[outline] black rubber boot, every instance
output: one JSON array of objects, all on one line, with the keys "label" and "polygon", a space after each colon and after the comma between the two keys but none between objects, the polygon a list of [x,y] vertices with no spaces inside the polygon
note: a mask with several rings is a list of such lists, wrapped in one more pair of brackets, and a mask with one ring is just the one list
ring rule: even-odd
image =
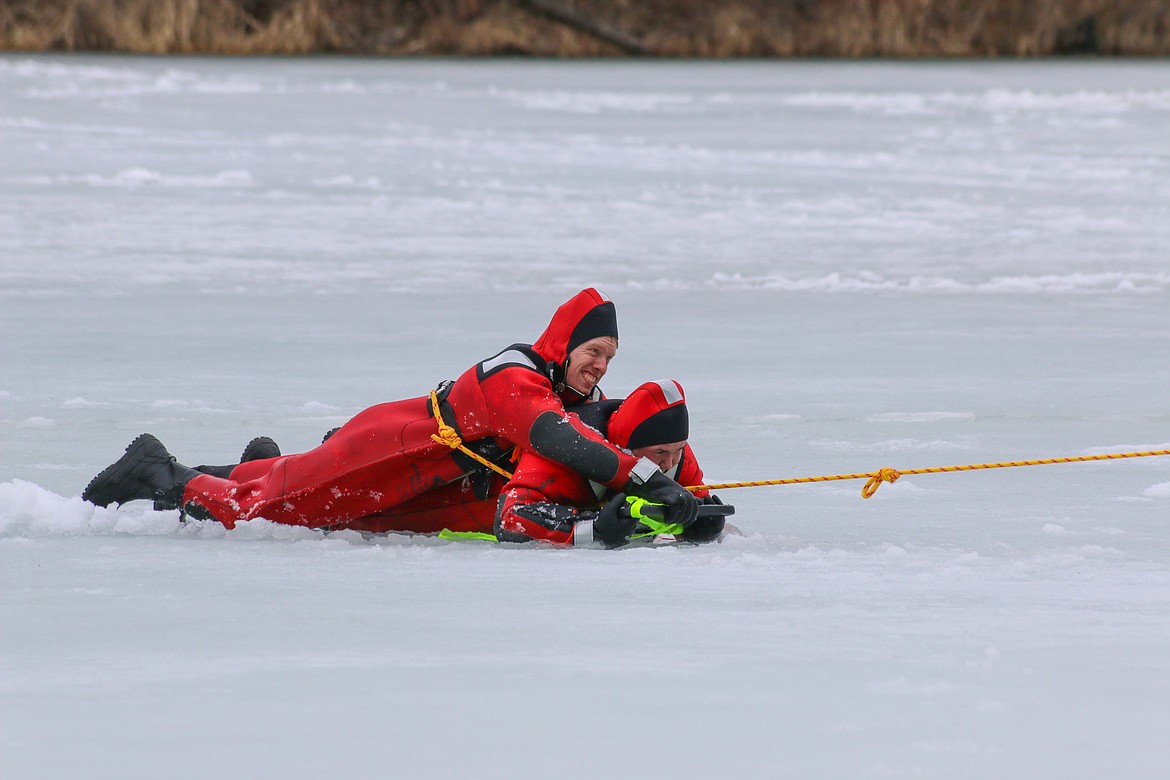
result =
[{"label": "black rubber boot", "polygon": [[[261,436],[253,439],[246,445],[240,458],[239,463],[243,463],[257,460],[273,458],[281,456],[280,448],[274,440],[266,436]],[[238,464],[233,464],[224,466],[216,466],[202,465],[195,467],[196,471],[223,479],[227,479]]]},{"label": "black rubber boot", "polygon": [[121,458],[98,474],[83,491],[82,498],[98,506],[106,507],[113,503],[122,504],[135,500],[152,499],[157,510],[179,509],[183,502],[184,487],[191,478],[200,473],[179,463],[157,438],[149,434],[142,434],[132,441]]},{"label": "black rubber boot", "polygon": [[255,438],[248,443],[244,449],[239,462],[241,463],[270,458],[280,457],[282,453],[279,447],[275,441],[269,437],[265,436],[261,436]]}]

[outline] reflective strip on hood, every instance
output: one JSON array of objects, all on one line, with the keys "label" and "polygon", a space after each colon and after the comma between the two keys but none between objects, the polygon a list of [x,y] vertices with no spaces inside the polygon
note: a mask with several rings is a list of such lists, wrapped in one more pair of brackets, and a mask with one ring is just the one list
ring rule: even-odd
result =
[{"label": "reflective strip on hood", "polygon": [[661,380],[657,382],[663,393],[667,405],[672,405],[683,400],[683,395],[677,383],[672,380]]}]

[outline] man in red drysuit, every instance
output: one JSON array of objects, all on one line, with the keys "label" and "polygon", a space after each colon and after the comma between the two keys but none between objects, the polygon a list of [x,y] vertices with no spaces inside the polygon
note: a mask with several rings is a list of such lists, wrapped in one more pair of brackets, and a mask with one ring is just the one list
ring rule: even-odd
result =
[{"label": "man in red drysuit", "polygon": [[178,462],[155,437],[145,433],[134,440],[121,458],[92,479],[81,497],[99,506],[153,498],[156,508],[183,508],[193,516],[217,520],[230,528],[237,522],[254,518],[310,527],[360,527],[360,521],[429,500],[424,495],[436,490],[440,506],[456,492],[454,486],[481,468],[471,457],[432,438],[440,429],[433,410],[436,404],[444,423],[454,429],[466,447],[488,461],[502,460],[514,446],[539,453],[597,482],[668,506],[669,521],[688,525],[697,518],[697,500],[646,459],[640,460],[607,442],[598,432],[566,412],[566,406],[601,398],[598,385],[617,349],[617,325],[614,304],[592,288],[583,290],[560,307],[539,339],[532,345],[516,344],[473,366],[453,382],[443,382],[432,395],[377,405],[361,412],[313,450],[299,454],[245,462],[233,468],[227,479],[189,469]]},{"label": "man in red drysuit", "polygon": [[[624,546],[640,531],[645,531],[626,509],[625,496],[533,451],[525,451],[501,498],[495,524],[496,538],[506,542],[541,541],[559,545],[584,545],[597,542],[608,548]],[[689,423],[683,390],[676,381],[666,380],[642,384],[624,400],[606,400],[575,409],[574,413],[606,436],[610,442],[629,450],[636,456],[649,458],[668,476],[685,486],[702,485],[703,474],[688,443]],[[724,529],[723,516],[702,517],[687,526],[679,538],[700,543],[716,539]],[[722,504],[717,497],[705,490],[694,492],[705,503]]]}]

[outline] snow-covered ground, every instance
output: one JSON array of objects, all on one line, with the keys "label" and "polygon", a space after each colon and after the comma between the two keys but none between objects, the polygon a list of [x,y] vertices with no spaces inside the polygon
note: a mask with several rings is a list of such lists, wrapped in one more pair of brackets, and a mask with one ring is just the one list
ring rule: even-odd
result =
[{"label": "snow-covered ground", "polygon": [[618,303],[623,346],[603,386],[618,397],[648,378],[677,377],[689,392],[693,443],[712,481],[768,479],[1170,448],[1170,62],[911,63],[592,63],[2,56],[0,61],[0,778],[757,778],[1164,778],[1170,762],[1170,457],[904,477],[863,501],[859,481],[724,491],[743,535],[701,548],[571,551],[312,532],[252,522],[230,532],[137,505],[96,510],[77,494],[140,431],[154,432],[185,462],[230,462],[251,437],[266,433],[294,452],[373,402],[418,395],[510,342],[534,339],[557,304],[583,286],[598,286]]}]

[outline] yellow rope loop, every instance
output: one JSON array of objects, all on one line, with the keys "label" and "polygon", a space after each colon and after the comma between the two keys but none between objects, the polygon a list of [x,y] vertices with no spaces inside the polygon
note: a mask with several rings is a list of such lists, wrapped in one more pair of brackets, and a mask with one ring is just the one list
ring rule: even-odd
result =
[{"label": "yellow rope loop", "polygon": [[436,391],[432,390],[430,393],[430,397],[434,418],[438,426],[438,433],[431,436],[434,441],[454,449],[459,449],[463,446],[462,441],[456,430],[451,426],[446,423],[442,416]]},{"label": "yellow rope loop", "polygon": [[876,473],[872,474],[862,490],[862,494],[863,498],[871,498],[883,482],[894,483],[901,476],[900,472],[892,468],[881,468]]}]

